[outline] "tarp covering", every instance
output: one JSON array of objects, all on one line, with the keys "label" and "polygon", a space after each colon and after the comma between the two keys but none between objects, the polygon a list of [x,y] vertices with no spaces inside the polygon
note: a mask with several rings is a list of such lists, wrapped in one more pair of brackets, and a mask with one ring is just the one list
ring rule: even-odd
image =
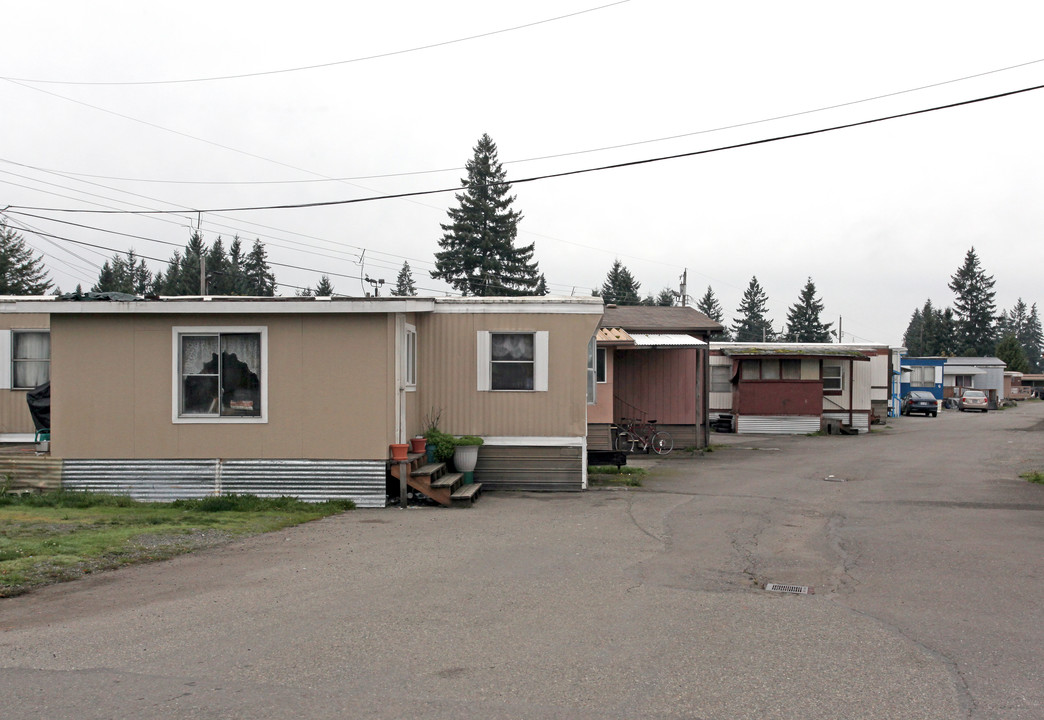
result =
[{"label": "tarp covering", "polygon": [[47,382],[26,393],[26,399],[28,404],[29,410],[37,430],[46,430],[50,428],[50,383]]},{"label": "tarp covering", "polygon": [[77,292],[59,295],[58,300],[85,301],[100,301],[123,302],[130,302],[143,299],[141,297],[131,294],[119,292]]}]

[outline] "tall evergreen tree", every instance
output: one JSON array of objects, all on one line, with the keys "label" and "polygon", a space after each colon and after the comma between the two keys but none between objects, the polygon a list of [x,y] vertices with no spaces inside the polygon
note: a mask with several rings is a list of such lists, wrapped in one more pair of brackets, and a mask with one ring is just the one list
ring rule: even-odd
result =
[{"label": "tall evergreen tree", "polygon": [[933,306],[931,299],[927,299],[923,307],[915,310],[902,341],[909,356],[954,356],[954,321],[953,312],[950,308],[940,311]]},{"label": "tall evergreen tree", "polygon": [[983,356],[992,353],[995,347],[995,324],[996,308],[995,303],[994,278],[984,272],[973,246],[967,253],[963,264],[952,277],[948,286],[955,294],[956,335],[957,345],[961,354],[969,356]]},{"label": "tall evergreen tree", "polygon": [[1030,369],[1028,360],[1017,337],[1011,333],[1007,333],[997,345],[995,352],[997,357],[1006,363],[1006,370],[1024,373],[1028,373]]},{"label": "tall evergreen tree", "polygon": [[246,258],[240,238],[236,234],[230,244],[229,248],[227,268],[228,276],[228,295],[246,295],[248,286],[245,268]]},{"label": "tall evergreen tree", "polygon": [[459,207],[449,209],[449,222],[440,225],[444,233],[439,245],[443,251],[436,253],[436,269],[430,272],[431,278],[444,280],[464,295],[481,296],[532,295],[540,281],[537,263],[533,261],[534,244],[516,247],[514,243],[522,214],[510,208],[516,197],[508,194],[511,188],[497,154],[497,147],[488,134],[483,134],[474,149],[474,157],[466,163],[467,178],[462,179],[463,191],[455,195]]},{"label": "tall evergreen tree", "polygon": [[247,294],[253,296],[274,296],[276,285],[275,277],[270,268],[268,262],[266,249],[259,239],[256,239],[251,250],[246,257],[244,263],[244,271]]},{"label": "tall evergreen tree", "polygon": [[736,318],[732,325],[732,329],[735,340],[739,342],[757,342],[774,340],[773,321],[766,316],[768,299],[767,295],[758,282],[756,276],[752,276],[751,280],[745,292],[737,309]]},{"label": "tall evergreen tree", "polygon": [[417,296],[417,290],[408,261],[404,261],[403,265],[398,274],[395,287],[391,290],[391,294],[397,296]]},{"label": "tall evergreen tree", "polygon": [[903,337],[903,344],[907,351],[907,355],[911,357],[922,357],[928,355],[924,351],[924,341],[923,337],[924,325],[923,315],[920,308],[915,308]]},{"label": "tall evergreen tree", "polygon": [[146,295],[155,291],[155,283],[159,278],[154,279],[143,258],[138,258],[132,248],[123,256],[115,254],[110,261],[105,261],[94,286],[91,288],[92,292],[119,292],[138,295]]},{"label": "tall evergreen tree", "polygon": [[336,292],[328,275],[323,274],[317,284],[315,291],[316,296],[324,297],[333,296]]},{"label": "tall evergreen tree", "polygon": [[713,341],[727,341],[731,339],[731,335],[729,329],[725,323],[725,318],[723,309],[720,303],[714,294],[710,285],[708,285],[706,293],[697,301],[696,308],[712,320],[722,325],[724,330],[720,333],[713,333],[710,339]]},{"label": "tall evergreen tree", "polygon": [[1042,346],[1044,346],[1044,334],[1037,308],[1037,304],[1033,303],[1028,314],[1024,334],[1019,339],[1027,357],[1030,368],[1030,372],[1039,373],[1044,369],[1044,361],[1042,361]]},{"label": "tall evergreen tree", "polygon": [[656,305],[659,306],[670,307],[675,305],[676,299],[675,292],[670,288],[664,287],[656,297]]},{"label": "tall evergreen tree", "polygon": [[206,269],[207,293],[211,295],[234,295],[234,280],[230,272],[231,267],[229,258],[225,251],[222,239],[219,235],[205,254],[206,260]]},{"label": "tall evergreen tree", "polygon": [[43,264],[42,255],[35,255],[22,236],[0,219],[0,295],[44,295],[53,284],[47,277],[47,272]]},{"label": "tall evergreen tree", "polygon": [[824,306],[820,299],[816,298],[816,288],[810,276],[799,296],[798,301],[788,309],[787,324],[785,335],[787,342],[800,342],[823,343],[830,342],[831,338],[830,328],[833,323],[823,323],[820,318]]},{"label": "tall evergreen tree", "polygon": [[545,276],[542,272],[539,276],[538,282],[533,294],[536,296],[547,296],[550,292],[547,285]]},{"label": "tall evergreen tree", "polygon": [[639,293],[640,285],[620,260],[616,259],[607,275],[599,293],[606,304],[629,305],[638,305],[643,303]]},{"label": "tall evergreen tree", "polygon": [[1011,310],[1001,313],[997,327],[998,336],[1003,339],[1009,334],[1014,336],[1021,347],[1029,368],[1028,372],[1039,372],[1041,351],[1041,331],[1039,318],[1036,314],[1035,307],[1032,312],[1020,296]]}]

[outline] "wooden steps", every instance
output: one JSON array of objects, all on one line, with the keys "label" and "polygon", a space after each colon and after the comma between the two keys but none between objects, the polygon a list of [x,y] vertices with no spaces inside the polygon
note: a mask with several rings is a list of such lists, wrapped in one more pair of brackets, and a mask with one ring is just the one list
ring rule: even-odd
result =
[{"label": "wooden steps", "polygon": [[[446,507],[471,507],[481,492],[482,483],[463,484],[463,473],[448,473],[445,463],[426,463],[426,456],[422,454],[409,454],[406,462],[407,472],[406,482],[408,486]],[[400,462],[390,461],[389,466],[390,474],[395,478],[400,478]]]}]

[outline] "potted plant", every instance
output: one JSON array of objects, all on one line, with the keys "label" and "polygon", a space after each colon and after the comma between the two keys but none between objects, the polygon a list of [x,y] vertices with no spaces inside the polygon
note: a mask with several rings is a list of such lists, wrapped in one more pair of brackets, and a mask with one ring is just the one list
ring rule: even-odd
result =
[{"label": "potted plant", "polygon": [[410,439],[411,451],[413,453],[424,453],[426,450],[426,439],[423,435],[419,435]]},{"label": "potted plant", "polygon": [[453,440],[454,448],[453,461],[457,471],[464,474],[464,484],[473,484],[473,473],[477,464],[478,451],[484,440],[478,436],[466,435]]},{"label": "potted plant", "polygon": [[423,434],[426,444],[427,461],[429,464],[437,462],[442,462],[445,460],[438,460],[436,456],[438,453],[438,443],[444,434],[440,431],[438,427],[441,417],[441,409],[432,408],[425,418],[425,424],[426,428]]}]

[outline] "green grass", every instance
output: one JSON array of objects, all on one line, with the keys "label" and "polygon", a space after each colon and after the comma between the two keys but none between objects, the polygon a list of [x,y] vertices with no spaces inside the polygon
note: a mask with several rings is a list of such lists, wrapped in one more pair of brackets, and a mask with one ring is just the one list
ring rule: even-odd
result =
[{"label": "green grass", "polygon": [[1029,482],[1037,484],[1044,484],[1044,472],[1038,471],[1031,471],[1020,474],[1021,477]]},{"label": "green grass", "polygon": [[40,494],[17,495],[0,493],[0,597],[17,595],[43,585],[79,578],[86,574],[130,564],[162,560],[200,548],[214,546],[238,537],[268,532],[338,513],[355,507],[351,501],[308,503],[292,498],[261,498],[249,495],[230,495],[162,503],[140,503],[124,496],[63,491]]},{"label": "green grass", "polygon": [[644,468],[627,466],[618,467],[612,466],[588,466],[588,473],[589,481],[592,485],[640,487],[644,477],[648,475],[648,470]]}]

